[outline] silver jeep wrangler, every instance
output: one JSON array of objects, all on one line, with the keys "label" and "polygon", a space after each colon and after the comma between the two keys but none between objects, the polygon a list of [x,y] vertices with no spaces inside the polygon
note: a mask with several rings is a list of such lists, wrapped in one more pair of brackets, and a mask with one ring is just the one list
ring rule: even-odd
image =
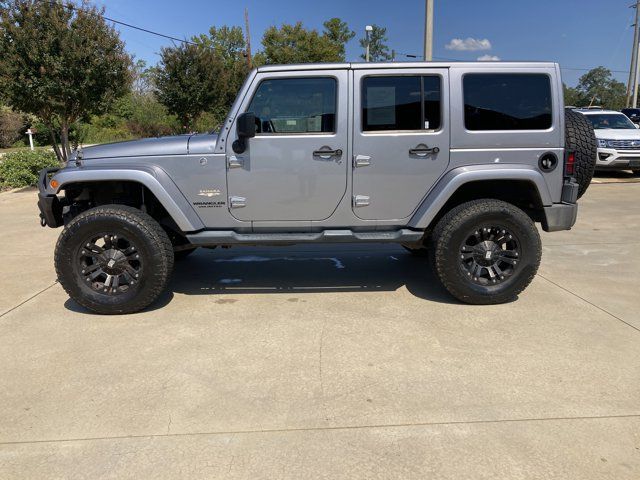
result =
[{"label": "silver jeep wrangler", "polygon": [[307,242],[394,242],[417,254],[428,253],[438,277],[449,292],[464,303],[491,304],[512,300],[532,281],[541,260],[541,244],[535,221],[546,231],[569,230],[576,221],[578,199],[585,191],[593,174],[597,147],[592,127],[581,114],[564,110],[560,67],[553,63],[342,63],[259,67],[250,73],[219,132],[108,144],[78,150],[63,168],[41,172],[39,202],[42,225],[65,226],[55,249],[55,266],[60,283],[75,301],[94,312],[109,314],[135,312],[151,304],[166,287],[174,262],[201,247],[244,245],[288,245]]}]

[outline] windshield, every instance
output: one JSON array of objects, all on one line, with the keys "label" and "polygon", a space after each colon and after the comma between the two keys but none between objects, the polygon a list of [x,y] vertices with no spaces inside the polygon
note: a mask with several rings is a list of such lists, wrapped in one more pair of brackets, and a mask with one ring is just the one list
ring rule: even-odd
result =
[{"label": "windshield", "polygon": [[590,114],[585,116],[591,121],[594,129],[635,129],[635,125],[623,114]]}]

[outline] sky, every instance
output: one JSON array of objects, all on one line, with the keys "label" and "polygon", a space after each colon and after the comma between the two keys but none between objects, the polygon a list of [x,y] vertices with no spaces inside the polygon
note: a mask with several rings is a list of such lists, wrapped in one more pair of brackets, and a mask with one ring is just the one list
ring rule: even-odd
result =
[{"label": "sky", "polygon": [[[573,87],[588,69],[602,65],[613,71],[618,80],[627,82],[633,33],[634,10],[629,7],[633,0],[435,0],[434,27],[434,60],[475,60],[481,57],[513,61],[555,61],[562,65],[564,82]],[[235,25],[244,27],[244,8],[249,8],[250,24],[253,50],[259,49],[263,31],[270,26],[301,21],[306,27],[321,30],[323,21],[336,16],[347,22],[357,35],[347,46],[347,61],[358,61],[362,52],[358,41],[368,23],[387,27],[388,45],[399,53],[423,55],[424,0],[181,0],[95,0],[96,4],[104,6],[108,17],[179,38],[188,38],[194,35],[207,32],[210,26]],[[172,41],[117,25],[129,52],[151,65],[156,63],[161,47],[171,45]],[[398,55],[397,60],[411,60]]]}]

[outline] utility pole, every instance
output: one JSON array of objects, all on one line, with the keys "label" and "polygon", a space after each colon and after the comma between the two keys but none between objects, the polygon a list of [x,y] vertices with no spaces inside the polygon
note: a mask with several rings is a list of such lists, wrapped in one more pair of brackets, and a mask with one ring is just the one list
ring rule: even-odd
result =
[{"label": "utility pole", "polygon": [[638,103],[638,87],[639,89],[638,81],[640,77],[640,62],[638,56],[639,52],[638,51],[638,45],[636,45],[636,66],[634,78],[633,98],[632,107],[637,109]]},{"label": "utility pole", "polygon": [[425,19],[424,42],[424,61],[432,61],[433,47],[433,24],[434,0],[425,0]]},{"label": "utility pole", "polygon": [[626,106],[629,107],[631,102],[631,98],[637,89],[638,52],[640,20],[640,0],[637,0],[635,5],[631,5],[630,8],[635,8],[636,10],[634,28],[634,36],[631,62],[627,87]]},{"label": "utility pole", "polygon": [[252,62],[251,45],[251,41],[249,23],[249,17],[248,8],[245,8],[244,14],[245,18],[246,40],[246,46],[247,44],[246,52],[248,67],[250,69],[252,69]]}]

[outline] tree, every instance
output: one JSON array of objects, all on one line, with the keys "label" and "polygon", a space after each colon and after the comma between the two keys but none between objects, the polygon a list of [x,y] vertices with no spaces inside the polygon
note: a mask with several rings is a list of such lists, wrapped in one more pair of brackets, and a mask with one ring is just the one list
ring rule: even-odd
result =
[{"label": "tree", "polygon": [[577,89],[573,87],[569,87],[563,83],[564,102],[565,106],[583,106],[584,102],[582,95]]},{"label": "tree", "polygon": [[355,36],[355,32],[349,29],[347,23],[338,18],[334,17],[327,21],[323,24],[325,31],[324,35],[335,44],[339,57],[339,61],[344,61],[346,57],[345,50],[346,44]]},{"label": "tree", "polygon": [[26,116],[18,112],[14,112],[10,108],[0,105],[0,148],[5,148],[10,147],[24,135],[26,128]]},{"label": "tree", "polygon": [[0,91],[8,103],[17,110],[37,115],[50,130],[50,138],[56,154],[60,160],[66,160],[71,152],[69,131],[73,123],[92,114],[98,114],[106,110],[113,100],[127,92],[129,86],[131,58],[124,50],[124,44],[113,27],[107,24],[102,16],[103,11],[91,6],[84,0],[79,6],[66,5],[61,2],[30,0],[7,0],[0,3]]},{"label": "tree", "polygon": [[157,89],[156,94],[160,103],[166,106],[169,112],[177,116],[184,130],[190,131],[193,127],[194,123],[201,114],[225,102],[225,92],[218,89],[218,85],[228,83],[230,73],[226,70],[224,61],[215,54],[214,50],[200,45],[186,44],[175,47],[161,48],[160,61],[155,74],[154,82]]},{"label": "tree", "polygon": [[231,106],[248,72],[246,53],[247,46],[242,29],[237,26],[230,27],[224,26],[219,28],[211,27],[208,35],[201,35],[192,39],[195,42],[205,48],[212,50],[215,56],[222,61],[226,75],[219,77],[216,88],[219,94],[218,103],[209,107],[207,111],[213,113],[217,121],[222,121],[228,110]]},{"label": "tree", "polygon": [[[376,25],[372,25],[373,30],[369,34],[369,51],[370,61],[378,62],[391,60],[392,56],[386,44],[387,40],[386,32],[386,28]],[[360,39],[360,46],[366,50],[367,44],[367,39],[366,36]],[[363,52],[361,58],[366,60],[366,56]]]},{"label": "tree", "polygon": [[149,68],[148,69],[146,61],[139,59],[133,65],[131,70],[132,78],[132,92],[139,95],[147,95],[153,91],[153,67]]},{"label": "tree", "polygon": [[576,90],[582,100],[583,106],[592,105],[598,105],[610,109],[619,110],[625,106],[626,98],[626,88],[624,84],[614,79],[610,70],[604,67],[600,66],[591,70],[580,78]]},{"label": "tree", "polygon": [[345,60],[345,45],[355,34],[348,29],[346,24],[336,17],[324,23],[325,31],[321,34],[315,29],[310,30],[305,28],[301,22],[294,24],[284,24],[279,27],[272,26],[265,31],[262,40],[263,51],[256,55],[257,62],[272,64],[281,64],[327,62],[341,62]]}]

